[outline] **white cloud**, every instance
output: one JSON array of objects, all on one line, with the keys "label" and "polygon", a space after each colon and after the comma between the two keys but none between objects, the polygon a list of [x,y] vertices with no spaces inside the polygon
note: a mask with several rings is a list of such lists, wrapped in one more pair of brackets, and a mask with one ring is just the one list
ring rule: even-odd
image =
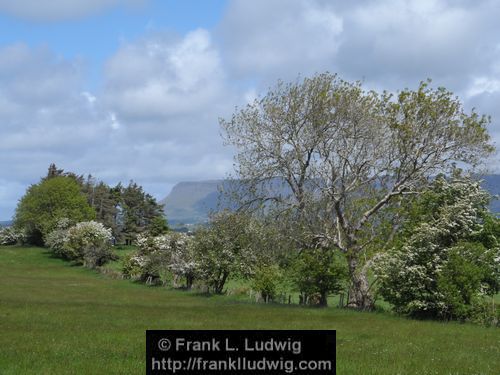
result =
[{"label": "white cloud", "polygon": [[189,33],[181,39],[160,35],[152,36],[137,42],[124,45],[107,63],[106,69],[107,103],[123,116],[142,119],[174,116],[197,112],[211,107],[214,103],[214,99],[223,95],[224,75],[221,65],[218,51],[212,46],[210,34],[205,30],[200,29]]},{"label": "white cloud", "polygon": [[0,13],[5,13],[20,18],[37,21],[58,21],[79,18],[102,11],[109,8],[121,5],[130,6],[139,5],[145,2],[145,0],[52,0],[48,1],[32,0],[0,0]]},{"label": "white cloud", "polygon": [[471,85],[467,91],[467,97],[471,97],[486,93],[492,94],[500,91],[500,79],[493,78],[489,77],[483,77],[478,77],[474,79]]},{"label": "white cloud", "polygon": [[[159,181],[163,181],[163,186],[169,186],[183,180],[223,177],[230,169],[232,161],[230,152],[223,147],[219,134],[218,117],[229,115],[236,104],[244,101],[244,94],[231,88],[226,78],[219,51],[214,45],[210,34],[207,30],[199,29],[188,33],[182,37],[166,34],[151,34],[136,41],[125,43],[107,62],[105,72],[105,89],[102,95],[102,100],[120,125],[114,136],[113,155],[104,155],[105,163],[113,166],[116,153],[123,156],[120,167],[124,175],[139,179],[147,186],[158,186]],[[93,155],[89,155],[88,164],[92,164]],[[166,194],[164,189],[157,194]]]},{"label": "white cloud", "polygon": [[492,49],[497,39],[493,30],[498,29],[499,6],[489,2],[450,2],[443,0],[409,0],[403,1],[389,0],[387,1],[358,3],[344,11],[345,31],[343,42],[338,54],[338,67],[349,76],[385,84],[385,88],[400,88],[429,78],[456,91],[463,90],[468,84],[469,77],[482,71],[492,60]]},{"label": "white cloud", "polygon": [[297,1],[259,0],[253,1],[237,0],[230,3],[220,26],[219,33],[229,65],[236,74],[251,76],[255,74],[271,76],[274,81],[277,77],[286,78],[294,77],[299,73],[307,74],[323,70],[330,67],[337,53],[341,41],[340,36],[343,30],[343,19],[328,2],[320,1]]}]

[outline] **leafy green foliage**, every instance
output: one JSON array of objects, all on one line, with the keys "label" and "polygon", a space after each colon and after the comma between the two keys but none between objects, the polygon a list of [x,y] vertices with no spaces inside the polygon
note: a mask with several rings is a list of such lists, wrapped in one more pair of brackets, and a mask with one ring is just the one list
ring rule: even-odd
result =
[{"label": "leafy green foliage", "polygon": [[297,257],[293,265],[292,279],[297,289],[302,295],[304,301],[312,301],[321,306],[326,306],[328,295],[337,293],[342,290],[345,284],[347,276],[347,268],[345,260],[340,255],[328,250],[319,249],[303,250]]},{"label": "leafy green foliage", "polygon": [[75,222],[90,220],[95,219],[95,210],[87,203],[87,199],[82,193],[79,185],[74,178],[65,176],[59,176],[48,179],[44,179],[38,184],[31,185],[18,204],[15,215],[14,223],[17,228],[25,228],[29,241],[41,244],[47,235],[56,228],[58,219],[67,218]]},{"label": "leafy green foliage", "polygon": [[265,302],[273,301],[279,293],[288,291],[287,279],[286,278],[285,271],[275,264],[270,265],[265,265],[257,268],[251,278],[251,286],[253,290],[259,292]]},{"label": "leafy green foliage", "polygon": [[[69,210],[78,211],[80,207],[73,207],[64,199],[54,208],[55,199],[51,196],[60,194],[60,190],[50,196],[38,197],[36,207],[29,196],[21,209],[17,222],[21,227],[29,226],[28,232],[32,242],[43,244],[42,238],[53,230],[58,219],[65,217],[75,222],[94,219],[111,229],[115,241],[124,241],[128,244],[133,244],[138,234],[149,231],[154,235],[164,234],[168,228],[163,212],[163,206],[157,203],[154,197],[144,192],[143,188],[132,180],[127,187],[119,183],[112,188],[102,181],[97,181],[91,174],[86,177],[57,168],[56,164],[50,164],[46,177],[42,178],[40,183],[29,188],[27,193],[40,195],[40,187],[58,185],[62,179],[73,185],[71,189],[72,193],[78,195],[81,205],[86,199],[87,207],[78,214],[77,212],[64,212],[49,213],[51,220],[47,222],[46,217],[35,222],[30,216],[37,216],[37,211],[46,210],[46,206],[51,210],[57,210],[61,207],[65,207]],[[46,203],[39,203],[40,200],[46,200]],[[92,214],[88,216],[89,207]],[[25,213],[28,208],[31,214]],[[44,222],[46,227],[40,228]],[[76,194],[78,189],[81,194]],[[37,190],[34,194],[31,190]]]},{"label": "leafy green foliage", "polygon": [[461,320],[474,319],[479,305],[486,304],[484,296],[493,296],[499,290],[500,273],[495,268],[495,263],[498,268],[498,262],[494,258],[500,254],[497,248],[487,249],[480,243],[461,243],[451,248],[448,252],[447,257],[447,261],[438,277],[436,286],[442,295],[443,300],[448,309],[443,314],[444,319],[456,319]]},{"label": "leafy green foliage", "polygon": [[159,215],[153,217],[150,222],[148,229],[149,234],[153,236],[158,236],[167,233],[169,230],[168,224],[166,219],[163,215]]}]

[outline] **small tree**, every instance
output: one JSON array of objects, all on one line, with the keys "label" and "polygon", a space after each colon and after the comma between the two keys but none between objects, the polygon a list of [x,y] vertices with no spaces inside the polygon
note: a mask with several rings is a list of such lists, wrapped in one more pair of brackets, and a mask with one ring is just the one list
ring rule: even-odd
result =
[{"label": "small tree", "polygon": [[212,217],[208,228],[201,228],[195,233],[194,247],[198,261],[200,277],[214,293],[222,293],[225,285],[230,275],[235,274],[247,276],[251,274],[257,262],[254,249],[252,246],[252,240],[250,220],[247,216],[239,213],[232,213],[224,211]]},{"label": "small tree", "polygon": [[285,270],[280,267],[276,264],[265,264],[256,268],[256,269],[251,277],[251,287],[260,294],[264,302],[274,301],[277,295],[286,293],[291,290]]},{"label": "small tree", "polygon": [[169,232],[159,236],[151,236],[147,234],[138,235],[137,242],[139,249],[137,253],[132,255],[125,261],[123,271],[126,276],[137,279],[146,280],[150,278],[153,280],[158,280],[167,272],[174,276],[174,286],[178,286],[178,280],[184,278],[186,282],[186,288],[191,289],[197,270],[197,262],[192,245],[192,241],[190,237],[182,233]]},{"label": "small tree", "polygon": [[327,306],[327,299],[329,295],[337,293],[344,289],[347,275],[347,268],[344,259],[333,252],[315,249],[317,250],[303,250],[297,257],[292,268],[292,279],[304,302],[314,300],[314,304],[321,306]]}]

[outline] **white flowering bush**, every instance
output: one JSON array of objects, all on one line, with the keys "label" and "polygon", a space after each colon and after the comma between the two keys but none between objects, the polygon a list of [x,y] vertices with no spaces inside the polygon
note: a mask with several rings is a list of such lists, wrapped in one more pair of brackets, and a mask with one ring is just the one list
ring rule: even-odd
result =
[{"label": "white flowering bush", "polygon": [[0,245],[13,245],[19,243],[24,243],[26,240],[26,233],[22,230],[17,229],[13,227],[0,227]]},{"label": "white flowering bush", "polygon": [[256,243],[254,233],[254,229],[249,218],[241,214],[226,212],[221,212],[212,218],[209,227],[198,230],[195,236],[194,249],[198,263],[198,273],[199,277],[213,293],[222,293],[225,285],[229,278],[234,274],[245,277],[249,277],[254,274],[257,263],[257,256]]},{"label": "white flowering bush", "polygon": [[122,271],[123,275],[133,280],[141,280],[144,276],[145,268],[149,261],[149,257],[142,255],[134,254],[130,254],[124,261]]},{"label": "white flowering bush", "polygon": [[397,312],[417,317],[466,320],[471,319],[475,309],[484,302],[484,296],[497,293],[500,285],[500,248],[496,239],[500,233],[500,223],[488,213],[487,207],[490,197],[477,183],[467,179],[449,182],[440,177],[435,183],[434,190],[429,194],[430,198],[426,204],[427,212],[422,221],[415,226],[399,248],[394,249],[380,258],[375,268],[380,284],[379,290],[384,299],[393,304]]},{"label": "white flowering bush", "polygon": [[193,282],[196,274],[197,265],[191,239],[187,234],[173,232],[169,232],[159,236],[149,236],[145,234],[138,235],[136,243],[139,248],[137,253],[132,255],[124,262],[123,271],[124,275],[130,278],[138,280],[159,280],[167,272],[172,274],[174,278],[174,286],[177,286],[177,281],[184,278],[186,288],[191,288]]},{"label": "white flowering bush", "polygon": [[113,253],[111,244],[112,238],[111,229],[107,228],[101,223],[93,221],[81,222],[68,228],[69,223],[63,220],[58,223],[57,228],[46,237],[46,244],[53,250],[55,254],[66,259],[83,263],[83,265],[89,268],[95,268],[101,266],[111,260],[116,259],[116,255]]},{"label": "white flowering bush", "polygon": [[45,245],[49,247],[58,257],[69,259],[67,255],[67,251],[65,247],[69,240],[68,233],[68,229],[74,224],[71,220],[67,218],[61,218],[56,225],[56,229],[49,233],[45,238]]}]

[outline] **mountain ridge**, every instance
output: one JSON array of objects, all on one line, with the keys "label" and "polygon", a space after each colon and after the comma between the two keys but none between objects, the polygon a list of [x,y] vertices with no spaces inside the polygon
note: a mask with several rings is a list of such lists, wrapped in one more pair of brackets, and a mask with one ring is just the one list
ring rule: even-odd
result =
[{"label": "mountain ridge", "polygon": [[[193,225],[203,223],[207,221],[210,212],[217,210],[220,193],[221,189],[228,180],[222,179],[211,179],[213,180],[190,181],[184,181],[176,184],[168,195],[159,202],[165,205],[164,211],[168,221],[173,226],[182,224],[189,225]],[[500,195],[500,174],[490,174],[482,177],[482,186],[493,195]],[[500,215],[500,199],[492,200],[490,207],[493,212]]]}]

